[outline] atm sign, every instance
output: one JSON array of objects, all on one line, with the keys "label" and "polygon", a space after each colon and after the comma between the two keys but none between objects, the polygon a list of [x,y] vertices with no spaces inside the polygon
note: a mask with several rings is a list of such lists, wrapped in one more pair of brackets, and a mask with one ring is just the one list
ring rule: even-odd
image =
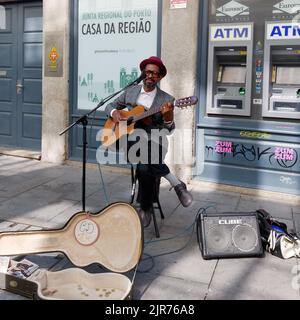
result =
[{"label": "atm sign", "polygon": [[271,23],[273,24],[267,24],[267,38],[268,40],[289,39],[300,39],[300,23],[275,23],[277,24]]},{"label": "atm sign", "polygon": [[212,41],[220,41],[233,40],[237,41],[246,40],[251,40],[252,36],[252,25],[234,25],[236,26],[230,25],[221,25],[223,26],[212,25],[210,30],[211,40]]}]

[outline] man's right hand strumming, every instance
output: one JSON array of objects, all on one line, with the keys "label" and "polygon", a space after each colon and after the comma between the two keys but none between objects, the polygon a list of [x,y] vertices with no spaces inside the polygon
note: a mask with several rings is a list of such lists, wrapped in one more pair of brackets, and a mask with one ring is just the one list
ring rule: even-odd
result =
[{"label": "man's right hand strumming", "polygon": [[114,110],[112,114],[113,121],[116,123],[121,121],[125,121],[127,118],[122,115],[122,113],[118,110]]}]

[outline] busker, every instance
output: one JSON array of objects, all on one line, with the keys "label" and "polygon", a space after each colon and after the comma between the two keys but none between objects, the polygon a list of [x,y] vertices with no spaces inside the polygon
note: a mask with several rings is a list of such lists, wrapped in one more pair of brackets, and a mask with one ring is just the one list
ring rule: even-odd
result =
[{"label": "busker", "polygon": [[[156,185],[157,179],[162,177],[168,180],[172,187],[175,191],[181,203],[185,207],[190,206],[193,200],[191,193],[186,189],[186,184],[177,178],[163,161],[168,150],[168,142],[166,136],[171,134],[175,128],[173,107],[174,97],[159,88],[158,83],[167,75],[167,70],[160,57],[152,56],[140,62],[140,69],[145,77],[142,85],[133,85],[128,88],[116,99],[107,105],[105,110],[108,116],[112,118],[115,123],[127,120],[119,110],[126,108],[130,109],[139,106],[143,106],[146,110],[160,106],[160,112],[155,114],[150,117],[136,123],[135,128],[144,130],[146,133],[148,149],[146,160],[138,164],[137,177],[139,184],[139,198],[140,206],[139,215],[145,228],[150,224],[153,211],[153,203],[156,192]],[[153,129],[161,130],[165,135],[162,141],[156,142],[151,138]],[[153,145],[160,147],[155,149],[155,155],[153,149]],[[128,143],[128,147],[132,147],[132,143]]]}]

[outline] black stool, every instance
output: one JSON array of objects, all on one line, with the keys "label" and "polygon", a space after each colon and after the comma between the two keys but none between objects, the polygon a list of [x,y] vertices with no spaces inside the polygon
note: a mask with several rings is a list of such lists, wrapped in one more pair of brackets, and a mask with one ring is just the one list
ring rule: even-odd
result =
[{"label": "black stool", "polygon": [[[156,188],[154,197],[153,206],[154,209],[152,213],[156,237],[159,238],[160,236],[159,229],[158,227],[155,213],[155,209],[158,209],[160,213],[161,219],[164,219],[164,215],[161,206],[159,199],[159,194],[160,184],[161,178],[156,178],[156,182],[155,186]],[[135,171],[134,167],[131,163],[131,180],[132,184],[131,195],[131,202],[129,203],[133,204],[135,196],[135,194],[137,179],[136,170],[138,170],[138,163]],[[137,202],[139,202],[139,193],[137,197]]]}]

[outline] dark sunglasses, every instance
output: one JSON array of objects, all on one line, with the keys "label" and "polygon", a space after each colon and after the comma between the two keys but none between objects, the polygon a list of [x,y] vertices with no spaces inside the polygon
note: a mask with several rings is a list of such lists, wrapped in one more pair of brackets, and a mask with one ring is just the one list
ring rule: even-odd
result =
[{"label": "dark sunglasses", "polygon": [[146,77],[147,76],[151,76],[156,78],[160,77],[160,73],[158,72],[153,71],[149,70],[145,70]]}]

